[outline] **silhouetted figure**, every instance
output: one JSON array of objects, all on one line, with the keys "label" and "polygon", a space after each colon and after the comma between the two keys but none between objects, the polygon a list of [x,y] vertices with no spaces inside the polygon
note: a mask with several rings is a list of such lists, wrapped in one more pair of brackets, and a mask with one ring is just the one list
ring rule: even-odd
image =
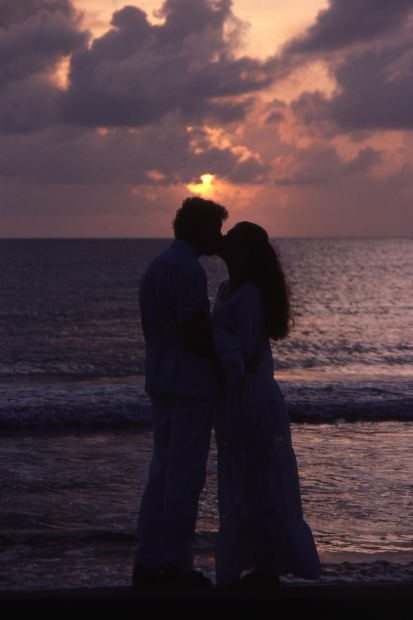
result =
[{"label": "silhouetted figure", "polygon": [[140,286],[140,300],[141,316],[146,348],[146,390],[151,398],[154,439],[154,449],[149,472],[149,478],[142,499],[138,524],[139,541],[132,582],[134,587],[163,585],[201,587],[210,585],[210,581],[199,572],[193,570],[192,543],[196,523],[198,499],[204,485],[213,418],[219,391],[218,365],[213,347],[206,275],[198,260],[198,256],[216,254],[222,242],[221,226],[228,214],[225,208],[211,201],[193,197],[184,201],[174,220],[175,241],[149,265]]},{"label": "silhouetted figure", "polygon": [[[298,472],[291,440],[288,412],[281,392],[274,376],[270,339],[279,340],[288,336],[290,324],[289,295],[281,265],[264,229],[252,223],[242,221],[229,231],[225,238],[221,254],[228,268],[229,279],[220,285],[213,314],[214,341],[226,378],[226,395],[218,412],[215,426],[218,455],[218,490],[220,522],[216,551],[216,576],[218,585],[264,586],[277,585],[279,576],[289,573],[306,578],[319,578],[320,562],[311,531],[303,517]],[[249,371],[245,362],[253,356],[257,359],[256,369]],[[248,568],[254,570],[238,581],[243,570]]]}]

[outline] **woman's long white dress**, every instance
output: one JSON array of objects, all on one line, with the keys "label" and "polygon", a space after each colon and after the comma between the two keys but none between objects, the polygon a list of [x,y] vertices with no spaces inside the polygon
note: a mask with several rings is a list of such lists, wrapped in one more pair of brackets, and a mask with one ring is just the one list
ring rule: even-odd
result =
[{"label": "woman's long white dress", "polygon": [[[290,425],[285,401],[274,377],[272,352],[265,328],[265,315],[261,292],[254,282],[247,282],[226,300],[221,299],[222,285],[219,290],[213,313],[213,330],[215,346],[225,375],[225,393],[216,417],[215,428],[218,458],[218,495],[220,523],[216,549],[216,576],[218,585],[226,585],[235,581],[245,568],[253,568],[275,575],[291,574],[310,579],[317,579],[320,574],[320,562],[311,530],[303,517],[297,464],[291,441]],[[259,356],[258,367],[252,373],[246,370],[244,361],[254,354]]]}]

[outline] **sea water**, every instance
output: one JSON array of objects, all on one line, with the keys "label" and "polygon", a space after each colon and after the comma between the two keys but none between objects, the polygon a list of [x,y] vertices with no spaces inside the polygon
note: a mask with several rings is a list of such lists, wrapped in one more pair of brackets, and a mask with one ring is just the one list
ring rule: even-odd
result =
[{"label": "sea water", "polygon": [[[0,482],[0,589],[10,589],[112,585],[128,585],[136,542],[136,521],[152,447],[149,401],[144,391],[144,344],[139,319],[138,290],[140,279],[149,261],[170,244],[170,240],[48,240],[0,240],[0,434]],[[274,372],[288,401],[294,446],[298,461],[305,517],[313,531],[323,564],[323,579],[408,578],[413,569],[413,464],[411,459],[413,407],[412,337],[413,331],[412,273],[413,245],[411,239],[275,239],[291,288],[295,325],[290,338],[273,346]],[[218,525],[216,498],[216,451],[212,440],[207,484],[200,501],[195,548],[197,564],[213,573],[213,544]],[[218,257],[200,259],[207,273],[211,305],[220,281],[227,277],[225,267]]]}]

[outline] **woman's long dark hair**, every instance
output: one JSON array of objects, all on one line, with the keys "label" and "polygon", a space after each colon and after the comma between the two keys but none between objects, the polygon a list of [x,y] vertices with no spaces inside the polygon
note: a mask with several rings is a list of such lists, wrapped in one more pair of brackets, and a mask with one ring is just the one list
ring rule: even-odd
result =
[{"label": "woman's long dark hair", "polygon": [[248,278],[256,283],[262,292],[266,314],[267,332],[270,338],[277,340],[286,338],[293,323],[291,315],[290,296],[286,280],[280,261],[274,248],[271,244],[267,232],[260,225],[244,221],[237,224],[228,232],[228,236],[239,235],[240,243],[249,251]]}]

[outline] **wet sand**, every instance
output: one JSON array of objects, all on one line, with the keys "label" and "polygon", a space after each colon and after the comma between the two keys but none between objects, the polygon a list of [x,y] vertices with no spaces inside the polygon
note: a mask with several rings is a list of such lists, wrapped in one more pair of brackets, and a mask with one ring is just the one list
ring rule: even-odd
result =
[{"label": "wet sand", "polygon": [[194,608],[201,612],[211,609],[257,608],[263,604],[268,612],[280,610],[291,612],[301,610],[311,611],[324,610],[334,610],[335,616],[344,610],[371,610],[392,611],[393,618],[406,613],[406,603],[413,600],[413,581],[393,583],[389,582],[339,584],[283,585],[277,590],[264,592],[256,591],[235,592],[215,589],[207,593],[199,593],[187,591],[163,592],[138,592],[129,587],[74,588],[51,590],[16,591],[0,592],[0,604],[3,610],[8,603],[14,611],[18,610],[21,604],[31,604],[30,611],[45,611],[52,610],[60,616],[74,611],[87,614],[101,606],[108,612],[121,612],[123,617],[137,616],[142,609],[154,611],[166,607],[170,611],[176,607],[183,611]]}]

